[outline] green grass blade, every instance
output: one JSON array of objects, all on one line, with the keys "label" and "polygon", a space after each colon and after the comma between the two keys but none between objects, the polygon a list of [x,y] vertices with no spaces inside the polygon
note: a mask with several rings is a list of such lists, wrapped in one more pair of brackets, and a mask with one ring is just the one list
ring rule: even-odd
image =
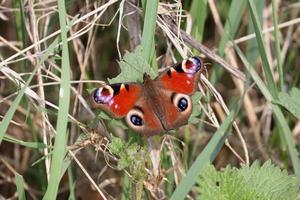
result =
[{"label": "green grass blade", "polygon": [[15,178],[17,190],[18,195],[18,199],[21,200],[26,200],[25,192],[24,187],[24,182],[23,178],[20,174],[16,173],[15,174]]},{"label": "green grass blade", "polygon": [[[256,64],[258,59],[260,56],[259,50],[258,49],[258,45],[255,38],[251,39],[246,42],[247,47],[246,48],[246,53],[245,53],[249,63],[252,65],[254,65]],[[260,21],[263,21],[263,12],[266,5],[266,4],[265,0],[254,0],[255,5],[257,9],[258,16]],[[253,34],[254,32],[254,28],[253,23],[248,23],[248,34]]]},{"label": "green grass blade", "polygon": [[190,10],[190,13],[192,17],[193,23],[192,35],[198,42],[202,42],[204,32],[204,28],[207,15],[207,0],[197,0],[192,2]]},{"label": "green grass blade", "polygon": [[153,56],[157,56],[152,53],[155,52],[154,43],[154,37],[156,26],[157,12],[159,0],[148,0],[147,2],[146,0],[146,5],[143,30],[141,45],[142,44],[143,49],[146,61],[147,60],[150,64],[150,60],[151,61]]},{"label": "green grass blade", "polygon": [[235,116],[237,112],[238,111],[234,110],[229,113],[229,114],[225,120],[219,128],[215,133],[205,148],[202,152],[197,158],[191,167],[188,171],[186,175],[181,181],[179,185],[174,192],[171,198],[171,200],[180,200],[184,199],[195,183],[198,178],[198,177],[202,172],[205,165],[215,159],[215,158],[222,147],[226,138],[228,133],[228,129],[230,128]]},{"label": "green grass blade", "polygon": [[218,50],[220,55],[223,56],[226,45],[229,40],[233,39],[236,34],[237,31],[243,15],[247,4],[247,0],[233,0],[230,6],[230,7],[227,20],[226,19],[224,30],[224,34],[222,35],[221,42],[220,42]]},{"label": "green grass blade", "polygon": [[258,45],[259,50],[263,66],[263,71],[264,69],[265,74],[269,89],[272,95],[275,97],[277,96],[277,91],[276,87],[271,70],[271,66],[270,66],[268,61],[264,43],[263,38],[261,27],[259,19],[255,5],[253,1],[254,0],[249,0],[248,3],[250,9],[250,14],[254,28]]},{"label": "green grass blade", "polygon": [[277,64],[277,69],[279,74],[280,90],[283,91],[284,87],[283,67],[282,65],[280,49],[280,44],[279,33],[278,24],[277,11],[275,6],[275,2],[276,1],[272,0],[272,5],[273,23],[274,27],[275,45],[275,49]]},{"label": "green grass blade", "polygon": [[[294,171],[297,176],[300,177],[300,166],[299,153],[293,140],[293,135],[283,114],[279,107],[280,106],[274,105],[276,104],[271,104],[275,117],[277,121],[276,125],[281,129],[280,133],[282,133],[287,143],[289,152],[291,158]],[[244,65],[249,72],[251,76],[262,93],[269,102],[272,102],[276,100],[269,91],[268,89],[257,73],[254,69],[249,63],[246,58],[243,54],[241,50],[236,46],[235,45],[236,50]]]},{"label": "green grass blade", "polygon": [[75,190],[76,182],[75,182],[71,167],[68,167],[68,178],[69,182],[68,180],[69,184],[69,195],[68,200],[76,200]]},{"label": "green grass blade", "polygon": [[61,168],[66,151],[67,128],[68,120],[68,115],[70,96],[70,66],[68,46],[67,37],[67,28],[65,20],[66,15],[65,2],[63,1],[58,1],[59,20],[60,24],[61,31],[62,49],[62,62],[61,67],[62,65],[61,78],[61,85],[59,95],[59,109],[58,113],[56,131],[57,135],[56,135],[53,153],[50,172],[50,178],[46,193],[43,199],[52,199],[56,197],[60,180]]},{"label": "green grass blade", "polygon": [[11,136],[7,135],[5,135],[3,139],[5,141],[16,144],[24,146],[30,148],[37,149],[41,149],[46,148],[46,145],[44,143],[34,142],[25,142],[21,140],[19,140]]}]

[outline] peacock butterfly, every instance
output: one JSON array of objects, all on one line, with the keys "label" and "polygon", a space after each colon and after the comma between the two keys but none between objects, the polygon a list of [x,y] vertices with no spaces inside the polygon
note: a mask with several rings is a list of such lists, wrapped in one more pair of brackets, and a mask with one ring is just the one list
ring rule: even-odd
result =
[{"label": "peacock butterfly", "polygon": [[117,83],[97,88],[92,92],[91,97],[92,106],[103,110],[113,118],[118,119],[124,118],[129,127],[135,131],[147,137],[154,135],[156,135],[168,130],[175,129],[187,123],[192,111],[191,95],[196,91],[198,82],[200,75],[204,68],[202,60],[196,56],[184,60],[181,62],[175,64],[160,74],[153,80],[145,73],[143,77],[143,83]]}]

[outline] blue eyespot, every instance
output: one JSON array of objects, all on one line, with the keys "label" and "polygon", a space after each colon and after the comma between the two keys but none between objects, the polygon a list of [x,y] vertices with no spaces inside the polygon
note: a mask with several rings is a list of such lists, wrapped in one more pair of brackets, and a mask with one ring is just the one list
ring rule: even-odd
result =
[{"label": "blue eyespot", "polygon": [[177,105],[177,107],[179,110],[181,112],[185,111],[188,107],[188,100],[186,99],[187,98],[181,97],[178,102]]},{"label": "blue eyespot", "polygon": [[137,115],[131,115],[130,117],[130,121],[131,121],[133,125],[138,126],[142,126],[144,123],[143,119],[139,116]]},{"label": "blue eyespot", "polygon": [[200,57],[196,56],[192,57],[191,60],[192,58],[194,63],[199,69],[203,66],[201,66],[201,61]]},{"label": "blue eyespot", "polygon": [[113,96],[113,89],[112,91],[111,87],[107,86],[108,87],[101,87],[94,90],[93,95],[93,101],[94,99],[95,103],[100,104],[106,104],[110,101],[112,100]]}]

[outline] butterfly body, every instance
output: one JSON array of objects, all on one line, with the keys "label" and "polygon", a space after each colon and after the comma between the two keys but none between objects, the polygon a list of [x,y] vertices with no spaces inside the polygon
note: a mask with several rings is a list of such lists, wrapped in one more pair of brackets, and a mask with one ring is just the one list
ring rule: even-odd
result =
[{"label": "butterfly body", "polygon": [[195,92],[199,78],[199,74],[202,70],[203,66],[202,62],[199,57],[192,57],[174,65],[161,74],[153,80],[145,73],[143,83],[123,83],[108,85],[95,89],[92,94],[92,103],[94,107],[102,109],[114,118],[119,119],[125,118],[127,124],[134,130],[145,136],[150,136],[155,135],[167,130],[175,129],[187,123],[189,117],[192,111],[192,104],[190,96]]}]

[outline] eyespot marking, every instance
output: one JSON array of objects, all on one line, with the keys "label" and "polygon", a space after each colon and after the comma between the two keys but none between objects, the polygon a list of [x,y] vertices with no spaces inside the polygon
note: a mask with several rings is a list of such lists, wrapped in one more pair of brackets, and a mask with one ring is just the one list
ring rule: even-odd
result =
[{"label": "eyespot marking", "polygon": [[190,111],[192,108],[192,103],[190,97],[187,95],[182,94],[178,93],[172,93],[171,98],[171,100],[173,104],[177,109],[180,112],[190,112]]},{"label": "eyespot marking", "polygon": [[133,109],[130,110],[126,116],[126,121],[129,126],[133,129],[136,130],[140,130],[142,129],[144,125],[143,110],[138,106],[134,106]]},{"label": "eyespot marking", "polygon": [[96,102],[94,103],[101,104],[108,104],[106,103],[110,102],[114,95],[114,91],[113,88],[107,85],[108,86],[101,87],[94,90],[93,95],[93,100]]},{"label": "eyespot marking", "polygon": [[136,105],[132,108],[139,111],[143,114],[144,114],[144,113],[143,109],[139,106]]},{"label": "eyespot marking", "polygon": [[131,115],[130,118],[131,123],[136,126],[142,126],[144,123],[143,119],[138,115]]},{"label": "eyespot marking", "polygon": [[194,74],[198,72],[202,67],[202,63],[200,58],[196,56],[195,56],[193,57],[192,57],[183,61],[181,65],[182,70],[187,73],[190,74]]},{"label": "eyespot marking", "polygon": [[189,104],[188,106],[188,100],[186,98],[182,97],[181,97],[178,102],[177,105],[177,107],[181,113],[182,112],[184,111],[188,108]]}]

